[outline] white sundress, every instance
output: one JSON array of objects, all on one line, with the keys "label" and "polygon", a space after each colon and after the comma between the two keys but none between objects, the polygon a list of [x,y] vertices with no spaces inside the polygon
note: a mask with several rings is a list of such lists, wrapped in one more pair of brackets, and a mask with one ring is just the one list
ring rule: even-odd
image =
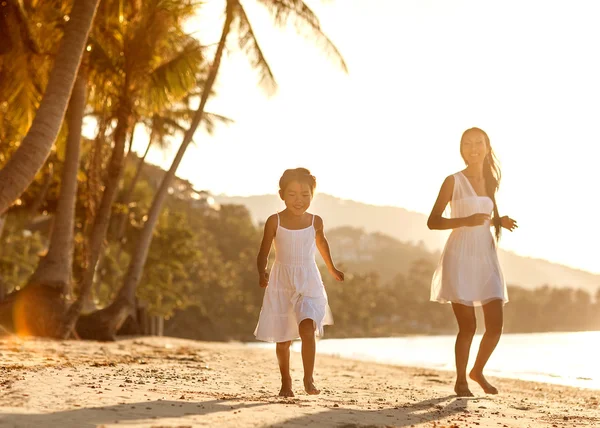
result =
[{"label": "white sundress", "polygon": [[[470,306],[480,306],[500,298],[504,303],[508,302],[507,289],[498,259],[496,247],[490,227],[490,222],[486,221],[483,225],[474,227],[462,227],[453,229],[449,237],[436,270],[433,276],[431,287],[431,300],[443,303],[457,303]],[[473,187],[466,177],[461,171],[454,175],[454,189],[450,206],[452,218],[462,218],[479,213],[491,214],[493,210],[493,202],[490,197],[477,195]]]},{"label": "white sundress", "polygon": [[264,296],[258,323],[254,333],[255,337],[259,340],[269,342],[284,342],[299,339],[299,323],[306,319],[313,319],[317,336],[324,336],[324,325],[333,325],[333,318],[328,304],[328,300],[321,276],[315,260],[316,250],[316,234],[314,226],[314,214],[311,226],[298,230],[292,230],[279,226],[279,215],[277,212],[278,224],[274,242],[276,257],[270,272],[269,281]]}]

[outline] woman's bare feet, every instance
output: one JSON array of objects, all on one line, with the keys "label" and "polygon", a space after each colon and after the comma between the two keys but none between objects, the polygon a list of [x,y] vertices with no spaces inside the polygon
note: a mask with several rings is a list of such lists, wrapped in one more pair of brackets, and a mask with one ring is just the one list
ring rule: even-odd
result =
[{"label": "woman's bare feet", "polygon": [[310,395],[316,395],[320,394],[320,390],[315,387],[313,379],[304,379],[304,383],[305,391]]},{"label": "woman's bare feet", "polygon": [[292,390],[292,382],[291,378],[289,379],[282,380],[282,384],[281,389],[279,393],[279,396],[284,397],[294,397],[294,394]]},{"label": "woman's bare feet", "polygon": [[479,384],[486,394],[498,394],[498,390],[486,380],[482,373],[477,373],[473,371],[471,371],[469,375],[470,378]]},{"label": "woman's bare feet", "polygon": [[454,390],[458,397],[472,397],[474,396],[472,392],[470,390],[466,381],[462,382],[457,381],[455,385]]}]

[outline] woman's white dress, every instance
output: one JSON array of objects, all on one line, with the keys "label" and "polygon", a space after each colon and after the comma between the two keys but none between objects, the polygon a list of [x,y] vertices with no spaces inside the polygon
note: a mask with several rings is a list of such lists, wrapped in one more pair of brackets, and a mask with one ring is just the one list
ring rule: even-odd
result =
[{"label": "woman's white dress", "polygon": [[[470,306],[480,306],[497,299],[508,302],[507,291],[497,254],[496,244],[493,238],[489,220],[481,226],[456,228],[451,232],[432,280],[431,291],[431,300],[443,303],[457,303]],[[493,201],[487,196],[478,196],[463,172],[459,172],[454,175],[454,189],[450,206],[452,218],[463,218],[479,213],[491,214],[493,210]]]}]

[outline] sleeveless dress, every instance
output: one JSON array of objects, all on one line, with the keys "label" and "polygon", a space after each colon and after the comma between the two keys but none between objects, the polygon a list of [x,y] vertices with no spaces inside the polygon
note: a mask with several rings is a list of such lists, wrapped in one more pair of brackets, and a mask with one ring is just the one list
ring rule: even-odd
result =
[{"label": "sleeveless dress", "polygon": [[328,299],[321,276],[315,260],[316,250],[316,232],[314,226],[314,214],[311,226],[298,230],[291,230],[280,226],[279,213],[277,213],[278,223],[274,242],[276,257],[270,272],[268,285],[265,292],[257,326],[254,332],[255,337],[259,340],[269,342],[284,342],[299,339],[299,323],[307,318],[313,320],[317,336],[324,336],[324,325],[333,325],[333,318],[328,303]]},{"label": "sleeveless dress", "polygon": [[[497,255],[496,245],[490,227],[490,221],[486,221],[483,225],[474,227],[462,227],[453,229],[448,239],[439,263],[433,277],[431,287],[431,301],[436,301],[442,303],[457,303],[470,306],[480,306],[497,299],[508,302],[506,286]],[[451,218],[461,218],[480,213],[491,214],[493,210],[493,201],[487,196],[478,196],[473,187],[466,177],[461,171],[454,175],[454,187],[452,199],[450,203]]]}]

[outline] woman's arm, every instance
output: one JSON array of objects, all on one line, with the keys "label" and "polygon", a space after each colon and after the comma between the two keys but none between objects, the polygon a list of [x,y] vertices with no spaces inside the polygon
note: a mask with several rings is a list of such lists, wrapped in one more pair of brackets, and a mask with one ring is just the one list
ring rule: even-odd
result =
[{"label": "woman's arm", "polygon": [[475,214],[471,216],[462,218],[447,218],[443,217],[443,213],[448,203],[452,200],[452,196],[454,188],[454,176],[448,176],[442,185],[436,201],[428,219],[427,225],[430,230],[442,230],[453,229],[463,227],[470,227],[482,225],[485,221],[490,219],[489,214]]}]

